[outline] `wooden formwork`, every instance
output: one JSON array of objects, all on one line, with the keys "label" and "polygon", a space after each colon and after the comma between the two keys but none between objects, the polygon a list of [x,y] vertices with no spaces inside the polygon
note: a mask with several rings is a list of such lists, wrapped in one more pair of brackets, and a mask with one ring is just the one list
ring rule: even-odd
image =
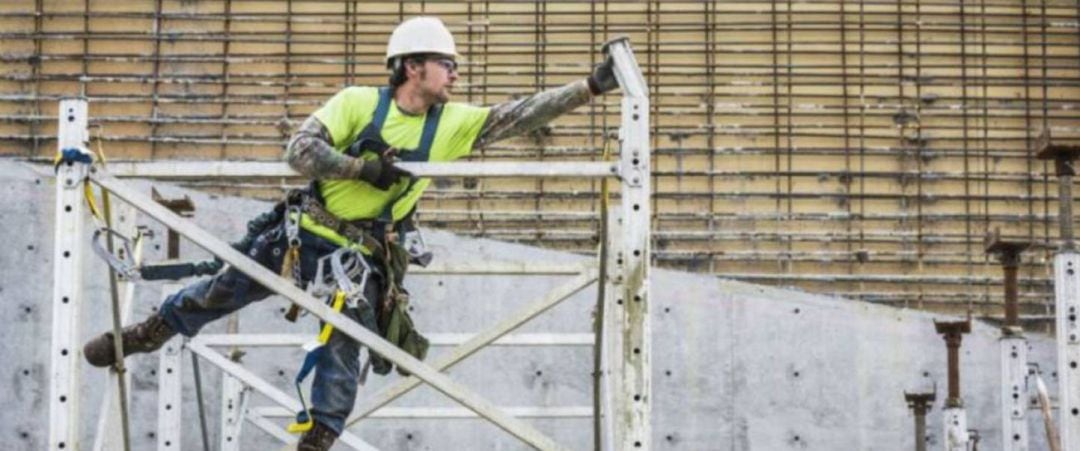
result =
[{"label": "wooden formwork", "polygon": [[[599,57],[598,46],[614,34],[629,35],[650,87],[654,164],[655,260],[662,265],[912,307],[1001,316],[1001,270],[982,250],[985,231],[999,226],[1006,236],[1042,245],[1025,254],[1019,277],[1023,315],[1039,320],[1052,308],[1048,261],[1056,236],[1056,187],[1051,168],[1030,154],[1038,134],[1047,127],[1063,140],[1080,138],[1077,109],[1080,96],[1080,15],[1074,1],[740,2],[470,2],[133,1],[10,1],[0,3],[0,154],[49,159],[55,150],[55,102],[63,95],[89,96],[94,137],[113,159],[278,159],[290,130],[343,85],[386,83],[382,57],[387,36],[401,18],[423,13],[441,16],[456,35],[463,65],[456,99],[488,105],[581,78]],[[597,238],[595,182],[566,180],[520,181],[464,178],[436,183],[422,209],[426,224],[470,234],[592,253]],[[592,103],[533,133],[477,152],[476,159],[597,160],[618,122],[617,96]],[[263,195],[276,193],[282,181],[264,179],[204,188]]]}]

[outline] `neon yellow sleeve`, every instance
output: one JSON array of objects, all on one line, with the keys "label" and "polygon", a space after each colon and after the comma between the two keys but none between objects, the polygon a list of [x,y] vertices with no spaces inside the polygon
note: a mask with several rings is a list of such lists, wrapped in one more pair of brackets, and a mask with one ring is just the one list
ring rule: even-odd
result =
[{"label": "neon yellow sleeve", "polygon": [[378,101],[378,93],[376,88],[368,87],[347,87],[338,92],[318,110],[313,115],[326,126],[334,143],[334,147],[339,150],[345,148],[353,142],[365,126],[371,121],[373,112]]}]

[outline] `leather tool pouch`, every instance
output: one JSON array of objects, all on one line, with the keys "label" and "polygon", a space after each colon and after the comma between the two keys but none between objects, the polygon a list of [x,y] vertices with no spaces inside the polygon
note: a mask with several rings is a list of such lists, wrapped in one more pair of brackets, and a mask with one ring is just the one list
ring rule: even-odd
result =
[{"label": "leather tool pouch", "polygon": [[[392,273],[391,277],[393,285],[398,288],[389,290],[378,318],[379,333],[387,340],[419,360],[425,360],[430,344],[428,340],[416,330],[414,323],[408,312],[409,308],[409,294],[401,286],[408,263],[408,253],[396,243],[390,242],[389,247],[389,256],[387,264]],[[376,353],[372,353],[371,358],[372,368],[375,373],[383,375],[387,374],[393,366],[391,362]],[[399,367],[397,372],[405,377],[411,375]]]}]

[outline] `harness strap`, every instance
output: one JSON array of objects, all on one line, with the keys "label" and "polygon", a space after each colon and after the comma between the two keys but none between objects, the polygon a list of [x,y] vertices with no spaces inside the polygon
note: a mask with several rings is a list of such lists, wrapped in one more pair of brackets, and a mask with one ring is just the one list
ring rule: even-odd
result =
[{"label": "harness strap", "polygon": [[[294,380],[295,387],[302,406],[302,410],[297,415],[293,423],[288,425],[287,432],[296,434],[310,431],[314,424],[311,412],[301,388],[301,384],[315,367],[317,363],[323,356],[327,352],[325,346],[334,330],[333,325],[325,322],[316,341],[305,345],[307,353],[300,369]],[[334,294],[331,308],[335,312],[340,313],[345,303],[345,292],[339,291]]]},{"label": "harness strap", "polygon": [[380,241],[374,236],[375,230],[379,223],[375,221],[347,221],[339,218],[331,213],[316,199],[312,196],[305,196],[301,205],[301,211],[308,215],[313,221],[332,230],[336,233],[364,246],[374,254],[381,255],[385,252],[384,247]]},{"label": "harness strap", "polygon": [[[382,247],[378,240],[371,239],[370,227],[363,225],[357,226],[349,222],[340,220],[325,209],[325,203],[318,181],[313,181],[310,188],[311,194],[308,198],[313,198],[319,205],[311,210],[316,213],[309,213],[306,200],[304,210],[314,220],[351,240],[357,241],[377,254],[382,254]],[[411,162],[425,162],[430,160],[431,150],[444,108],[442,104],[435,104],[426,113],[419,145],[413,150],[400,149],[396,156],[402,161]],[[384,143],[381,132],[389,113],[393,98],[391,88],[385,86],[378,89],[379,96],[372,118],[357,137],[356,142],[368,140],[378,143]],[[386,224],[394,224],[393,211],[396,203],[411,193],[419,178],[412,175],[406,188],[388,203],[378,217],[378,220]],[[364,241],[371,241],[378,244],[379,252]],[[316,219],[315,214],[321,215]]]}]

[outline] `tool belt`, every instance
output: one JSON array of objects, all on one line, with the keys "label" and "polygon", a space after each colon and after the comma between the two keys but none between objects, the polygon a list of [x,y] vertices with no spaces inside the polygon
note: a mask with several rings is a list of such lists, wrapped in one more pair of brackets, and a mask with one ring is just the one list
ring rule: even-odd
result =
[{"label": "tool belt", "polygon": [[318,224],[329,229],[353,242],[363,245],[375,255],[382,257],[385,253],[385,248],[380,240],[375,236],[385,236],[385,224],[375,220],[360,220],[348,221],[339,218],[325,209],[321,203],[311,195],[303,195],[300,204],[300,209]]},{"label": "tool belt", "polygon": [[[405,248],[393,241],[386,240],[386,224],[377,220],[367,220],[351,221],[344,220],[331,213],[313,196],[302,193],[298,195],[291,193],[287,201],[292,204],[298,202],[300,211],[306,214],[315,222],[356,243],[363,245],[381,265],[384,273],[386,288],[377,313],[378,334],[420,361],[425,358],[430,345],[428,340],[418,332],[408,311],[409,295],[402,285],[409,263],[409,254]],[[377,353],[371,353],[369,363],[376,374],[388,374],[394,365]],[[409,376],[408,372],[398,368],[398,372],[404,376]]]}]

